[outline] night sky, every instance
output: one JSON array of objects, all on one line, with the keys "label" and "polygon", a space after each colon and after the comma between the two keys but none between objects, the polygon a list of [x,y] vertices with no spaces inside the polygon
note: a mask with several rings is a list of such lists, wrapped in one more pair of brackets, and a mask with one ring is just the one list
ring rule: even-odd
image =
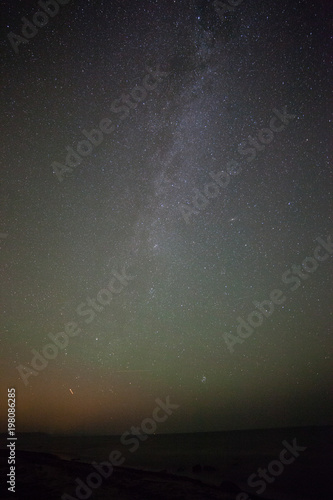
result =
[{"label": "night sky", "polygon": [[[40,8],[37,1],[11,2],[1,1],[1,223],[0,227],[2,302],[0,389],[5,402],[8,388],[16,387],[17,430],[59,433],[120,433],[153,413],[156,397],[180,405],[167,422],[159,424],[157,432],[210,431],[328,424],[332,422],[332,345],[331,314],[332,239],[330,151],[330,84],[329,1],[232,1],[226,10],[220,2],[194,0],[68,1],[34,35],[22,41],[22,16],[30,22]],[[1,405],[2,431],[6,429],[6,405]],[[52,343],[51,337],[63,346],[44,348]],[[45,22],[45,15],[36,18],[39,25]],[[50,359],[42,361],[43,350]]]}]

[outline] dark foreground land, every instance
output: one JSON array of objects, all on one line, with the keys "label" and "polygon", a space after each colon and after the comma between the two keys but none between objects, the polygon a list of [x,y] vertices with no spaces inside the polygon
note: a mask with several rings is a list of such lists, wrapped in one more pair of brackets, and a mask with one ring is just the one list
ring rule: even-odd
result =
[{"label": "dark foreground land", "polygon": [[[0,499],[45,500],[61,499],[64,494],[63,500],[86,499],[107,500],[165,500],[203,500],[207,499],[244,500],[333,500],[333,494],[331,477],[332,451],[332,427],[315,428],[277,429],[255,431],[239,431],[224,433],[184,434],[153,436],[135,453],[130,453],[120,445],[118,436],[55,436],[32,434],[18,436],[16,455],[16,486],[15,493],[8,491],[6,483],[9,470],[7,449],[0,449]],[[261,494],[257,494],[256,488],[249,486],[247,481],[250,474],[256,473],[259,467],[264,468],[273,460],[277,460],[283,447],[281,443],[283,439],[291,443],[295,437],[298,444],[306,448],[293,463],[287,466]],[[95,471],[91,462],[99,463],[106,460],[111,449],[119,449],[126,458],[124,466],[114,468],[110,477],[103,479],[97,488],[89,490],[77,490],[78,478],[87,484],[87,477]]]},{"label": "dark foreground land", "polygon": [[[126,500],[168,500],[173,499],[192,500],[234,500],[242,490],[232,483],[226,482],[222,487],[218,487],[204,484],[197,480],[179,477],[164,473],[133,470],[122,468],[115,468],[110,478],[104,480],[100,487],[94,490],[88,498],[103,500],[109,499]],[[18,468],[18,477],[16,483],[16,493],[14,494],[1,488],[1,496],[4,500],[16,498],[21,500],[60,499],[65,492],[69,495],[66,499],[76,498],[74,485],[77,477],[86,478],[92,471],[91,465],[72,461],[62,460],[50,454],[27,452],[18,452],[18,460],[20,464]],[[2,473],[5,460],[4,453],[1,449],[1,467]],[[248,498],[258,499],[263,497],[253,496]],[[81,495],[85,495],[82,490]]]}]

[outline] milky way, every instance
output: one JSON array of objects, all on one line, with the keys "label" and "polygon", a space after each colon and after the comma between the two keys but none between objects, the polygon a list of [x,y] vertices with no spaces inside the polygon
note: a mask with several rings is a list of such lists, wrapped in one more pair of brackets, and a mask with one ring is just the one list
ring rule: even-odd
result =
[{"label": "milky way", "polygon": [[[327,13],[322,5],[309,1],[258,2],[245,0],[224,14],[209,1],[172,2],[165,0],[95,2],[86,0],[83,6],[71,1],[15,54],[7,33],[21,34],[21,16],[31,19],[38,8],[36,2],[2,2],[2,168],[3,173],[1,238],[3,303],[2,326],[2,387],[16,386],[23,430],[119,432],[150,413],[154,399],[169,395],[180,405],[173,421],[163,430],[214,430],[328,423],[329,419],[330,318],[329,297],[330,257],[309,273],[294,293],[281,278],[283,273],[314,255],[318,237],[326,241],[331,233],[328,116],[329,81]],[[273,289],[281,289],[287,299],[230,353],[225,335],[237,335],[238,317],[247,318],[257,302],[268,300]],[[72,171],[65,171],[61,183],[54,172],[54,161],[64,165],[67,151],[84,139],[83,130],[92,131],[108,116],[115,127]],[[26,385],[17,367],[32,368],[33,348],[41,353],[53,333],[63,331],[67,322],[76,322],[80,331],[41,371],[30,376]],[[89,324],[76,308],[97,296],[124,267],[132,278],[117,292],[106,306],[99,303]],[[143,84],[146,75],[158,71],[164,74],[143,98],[127,104],[126,119],[112,109],[113,103]],[[229,181],[204,202],[205,187],[221,172]],[[192,212],[186,221],[184,206]],[[193,200],[201,195],[201,208]]]}]

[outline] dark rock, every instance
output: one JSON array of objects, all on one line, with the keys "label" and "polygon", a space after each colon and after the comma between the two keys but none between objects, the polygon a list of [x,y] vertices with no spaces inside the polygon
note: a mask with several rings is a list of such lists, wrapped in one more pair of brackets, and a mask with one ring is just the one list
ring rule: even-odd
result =
[{"label": "dark rock", "polygon": [[215,472],[218,470],[214,467],[209,465],[205,465],[204,467],[203,465],[203,471],[210,472]]},{"label": "dark rock", "polygon": [[198,464],[192,467],[192,469],[193,473],[198,474],[202,471],[202,469],[201,465]]},{"label": "dark rock", "polygon": [[223,491],[224,492],[234,495],[236,495],[244,491],[238,486],[232,482],[230,481],[222,481],[220,485],[220,487]]}]

